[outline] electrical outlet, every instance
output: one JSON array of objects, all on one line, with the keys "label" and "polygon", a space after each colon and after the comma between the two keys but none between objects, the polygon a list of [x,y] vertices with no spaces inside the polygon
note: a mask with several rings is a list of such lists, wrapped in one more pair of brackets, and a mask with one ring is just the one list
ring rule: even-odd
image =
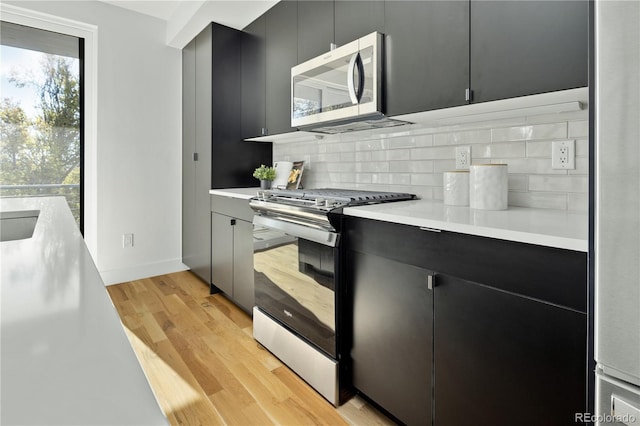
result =
[{"label": "electrical outlet", "polygon": [[471,155],[470,146],[460,146],[455,148],[456,169],[469,169],[471,162]]},{"label": "electrical outlet", "polygon": [[122,242],[123,248],[129,248],[133,247],[134,243],[133,236],[135,236],[131,233],[127,233],[129,234],[123,234]]},{"label": "electrical outlet", "polygon": [[552,169],[575,169],[575,140],[571,140],[567,141],[556,141],[552,142]]}]

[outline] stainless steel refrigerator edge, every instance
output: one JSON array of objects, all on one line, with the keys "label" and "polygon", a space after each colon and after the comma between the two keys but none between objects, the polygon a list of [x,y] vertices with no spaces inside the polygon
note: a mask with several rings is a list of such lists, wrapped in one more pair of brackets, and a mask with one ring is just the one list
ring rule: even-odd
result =
[{"label": "stainless steel refrigerator edge", "polygon": [[603,0],[595,2],[595,138],[595,229],[594,242],[595,278],[595,358],[596,362],[595,423],[601,425],[640,425],[640,0],[618,1]]}]

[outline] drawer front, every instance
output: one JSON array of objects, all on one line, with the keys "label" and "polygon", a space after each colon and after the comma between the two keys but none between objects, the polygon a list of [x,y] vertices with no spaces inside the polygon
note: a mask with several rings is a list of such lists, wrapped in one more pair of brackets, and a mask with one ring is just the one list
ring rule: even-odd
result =
[{"label": "drawer front", "polygon": [[349,250],[373,254],[489,286],[584,312],[587,310],[587,253],[450,232],[431,232],[411,226],[373,220],[345,217],[344,242]]}]

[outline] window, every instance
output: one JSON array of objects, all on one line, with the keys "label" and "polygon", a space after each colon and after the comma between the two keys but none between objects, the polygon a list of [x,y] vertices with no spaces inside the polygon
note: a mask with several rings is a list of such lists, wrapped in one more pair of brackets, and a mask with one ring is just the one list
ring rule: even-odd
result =
[{"label": "window", "polygon": [[19,196],[64,195],[79,226],[83,231],[83,80],[83,39],[76,37],[2,21],[0,25],[0,54],[2,61],[0,112],[0,196]]}]

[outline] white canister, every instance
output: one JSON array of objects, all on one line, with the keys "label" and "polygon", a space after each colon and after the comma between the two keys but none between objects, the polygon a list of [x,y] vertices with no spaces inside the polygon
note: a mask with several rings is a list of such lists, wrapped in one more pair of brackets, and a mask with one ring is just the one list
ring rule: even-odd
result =
[{"label": "white canister", "polygon": [[443,184],[444,204],[446,205],[463,206],[469,206],[469,170],[456,170],[454,171],[450,171],[444,172],[443,179]]},{"label": "white canister", "polygon": [[469,185],[470,207],[475,209],[490,210],[503,210],[507,209],[508,201],[508,169],[507,164],[481,164],[470,166]]}]

